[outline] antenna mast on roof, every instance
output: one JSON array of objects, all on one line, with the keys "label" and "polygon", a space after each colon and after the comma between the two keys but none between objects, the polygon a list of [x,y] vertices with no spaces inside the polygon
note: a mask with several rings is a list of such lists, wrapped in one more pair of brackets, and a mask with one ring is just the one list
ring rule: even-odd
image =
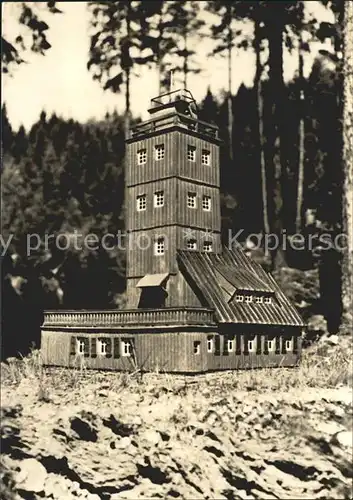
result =
[{"label": "antenna mast on roof", "polygon": [[175,84],[174,79],[174,70],[173,68],[170,72],[170,87],[169,91],[172,92],[174,91]]}]

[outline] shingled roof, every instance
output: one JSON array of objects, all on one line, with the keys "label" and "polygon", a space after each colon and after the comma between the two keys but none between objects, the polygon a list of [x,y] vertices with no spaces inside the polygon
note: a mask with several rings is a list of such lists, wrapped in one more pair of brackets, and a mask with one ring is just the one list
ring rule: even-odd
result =
[{"label": "shingled roof", "polygon": [[[295,308],[281,290],[270,274],[266,272],[260,265],[245,254],[241,248],[231,250],[224,248],[220,254],[181,250],[178,251],[178,260],[181,270],[193,283],[201,293],[208,305],[215,310],[216,318],[220,323],[267,324],[285,326],[304,326],[303,321]],[[251,302],[238,302],[234,300],[227,301],[222,290],[221,285],[217,276],[217,270],[236,290],[265,293],[273,295],[275,299],[270,304]]]}]

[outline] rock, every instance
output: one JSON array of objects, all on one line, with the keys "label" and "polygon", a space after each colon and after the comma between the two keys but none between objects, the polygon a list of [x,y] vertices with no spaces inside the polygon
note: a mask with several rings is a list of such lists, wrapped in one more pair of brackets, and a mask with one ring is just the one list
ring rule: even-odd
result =
[{"label": "rock", "polygon": [[339,341],[339,339],[338,335],[332,335],[327,338],[327,342],[332,345],[338,345]]},{"label": "rock", "polygon": [[127,436],[124,436],[118,441],[116,443],[119,448],[124,448],[124,449],[131,445],[131,438]]},{"label": "rock", "polygon": [[331,440],[332,443],[337,445],[341,447],[342,448],[352,448],[353,446],[353,432],[351,431],[340,431],[333,436]]},{"label": "rock", "polygon": [[342,431],[342,426],[337,423],[333,421],[329,422],[318,422],[316,426],[316,429],[320,432],[325,434],[332,435],[336,434]]},{"label": "rock", "polygon": [[156,445],[161,441],[161,437],[159,433],[156,431],[152,430],[148,430],[144,432],[141,437],[146,440],[150,442],[152,444]]},{"label": "rock", "polygon": [[335,416],[339,418],[343,418],[344,417],[346,413],[344,409],[332,403],[327,406],[327,410],[329,411]]},{"label": "rock", "polygon": [[44,486],[47,475],[47,472],[44,466],[39,462],[35,459],[31,458],[22,461],[20,465],[20,471],[15,479],[18,484],[19,489],[35,492],[41,492],[44,490]]},{"label": "rock", "polygon": [[131,420],[131,422],[133,425],[140,426],[142,425],[142,421],[141,417],[137,416],[139,415],[134,415]]}]

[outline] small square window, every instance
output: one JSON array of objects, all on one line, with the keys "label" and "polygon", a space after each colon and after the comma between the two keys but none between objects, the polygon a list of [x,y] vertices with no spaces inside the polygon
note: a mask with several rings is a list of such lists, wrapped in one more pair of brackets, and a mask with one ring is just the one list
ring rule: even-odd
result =
[{"label": "small square window", "polygon": [[214,341],[213,337],[208,337],[207,340],[207,351],[208,353],[212,353],[214,349]]},{"label": "small square window", "polygon": [[164,159],[165,155],[165,149],[164,144],[160,144],[155,146],[155,159],[158,161]]},{"label": "small square window", "polygon": [[80,355],[83,355],[85,352],[85,344],[84,340],[80,339],[76,341],[76,353]]},{"label": "small square window", "polygon": [[98,340],[97,345],[97,353],[100,355],[104,356],[108,354],[108,343],[106,340],[102,339],[103,340]]},{"label": "small square window", "polygon": [[187,157],[189,161],[191,161],[195,162],[196,160],[196,147],[194,146],[188,145],[187,152]]},{"label": "small square window", "polygon": [[205,241],[203,245],[203,251],[206,252],[212,252],[212,242],[208,241]]},{"label": "small square window", "polygon": [[187,249],[190,250],[196,250],[197,248],[197,241],[194,239],[191,239],[187,240]]},{"label": "small square window", "polygon": [[253,301],[253,297],[251,295],[247,295],[246,297],[245,295],[245,302],[250,303]]},{"label": "small square window", "polygon": [[275,342],[272,338],[271,340],[267,340],[266,343],[268,352],[269,351],[273,351],[275,347]]},{"label": "small square window", "polygon": [[211,162],[210,161],[210,151],[206,150],[202,150],[201,158],[201,162],[204,166],[205,165],[209,166]]},{"label": "small square window", "polygon": [[199,341],[195,341],[194,344],[194,353],[195,355],[199,355],[201,351],[201,342]]},{"label": "small square window", "polygon": [[126,357],[130,357],[132,354],[132,341],[127,339],[121,341],[121,356]]},{"label": "small square window", "polygon": [[187,196],[187,204],[188,208],[196,208],[196,193],[189,192]]},{"label": "small square window", "polygon": [[244,298],[243,295],[239,295],[239,294],[235,296],[236,303],[237,302],[243,302]]},{"label": "small square window", "polygon": [[202,207],[204,211],[210,211],[211,209],[211,198],[212,197],[204,195],[202,201]]},{"label": "small square window", "polygon": [[147,199],[145,194],[137,196],[136,201],[137,212],[138,211],[142,211],[146,210],[147,203]]},{"label": "small square window", "polygon": [[234,340],[227,340],[227,351],[229,352],[233,352],[234,350]]},{"label": "small square window", "polygon": [[159,191],[154,194],[154,207],[162,207],[164,204],[164,193],[163,191]]},{"label": "small square window", "polygon": [[286,340],[285,343],[285,347],[286,351],[291,351],[293,349],[293,345],[292,340]]},{"label": "small square window", "polygon": [[263,297],[261,296],[256,296],[255,298],[255,302],[258,303],[263,303]]},{"label": "small square window", "polygon": [[248,352],[254,352],[255,350],[255,340],[249,340],[248,343]]},{"label": "small square window", "polygon": [[141,165],[146,163],[147,161],[147,151],[146,149],[142,149],[137,152],[137,161],[138,165]]},{"label": "small square window", "polygon": [[158,237],[155,242],[154,249],[155,256],[156,255],[163,255],[165,251],[165,241],[164,237]]},{"label": "small square window", "polygon": [[264,297],[264,303],[269,304],[273,303],[272,302],[272,297]]}]

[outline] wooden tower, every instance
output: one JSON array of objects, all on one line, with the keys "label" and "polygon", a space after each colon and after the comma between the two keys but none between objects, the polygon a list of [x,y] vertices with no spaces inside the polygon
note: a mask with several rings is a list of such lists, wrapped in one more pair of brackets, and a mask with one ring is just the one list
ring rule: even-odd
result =
[{"label": "wooden tower", "polygon": [[196,103],[188,90],[176,90],[152,99],[149,111],[151,119],[134,128],[131,138],[127,142],[127,169],[126,173],[127,225],[129,248],[127,255],[127,308],[152,307],[152,308],[201,305],[178,271],[177,250],[192,250],[204,252],[219,252],[221,224],[220,211],[220,199],[219,142],[217,128],[198,120]]}]

